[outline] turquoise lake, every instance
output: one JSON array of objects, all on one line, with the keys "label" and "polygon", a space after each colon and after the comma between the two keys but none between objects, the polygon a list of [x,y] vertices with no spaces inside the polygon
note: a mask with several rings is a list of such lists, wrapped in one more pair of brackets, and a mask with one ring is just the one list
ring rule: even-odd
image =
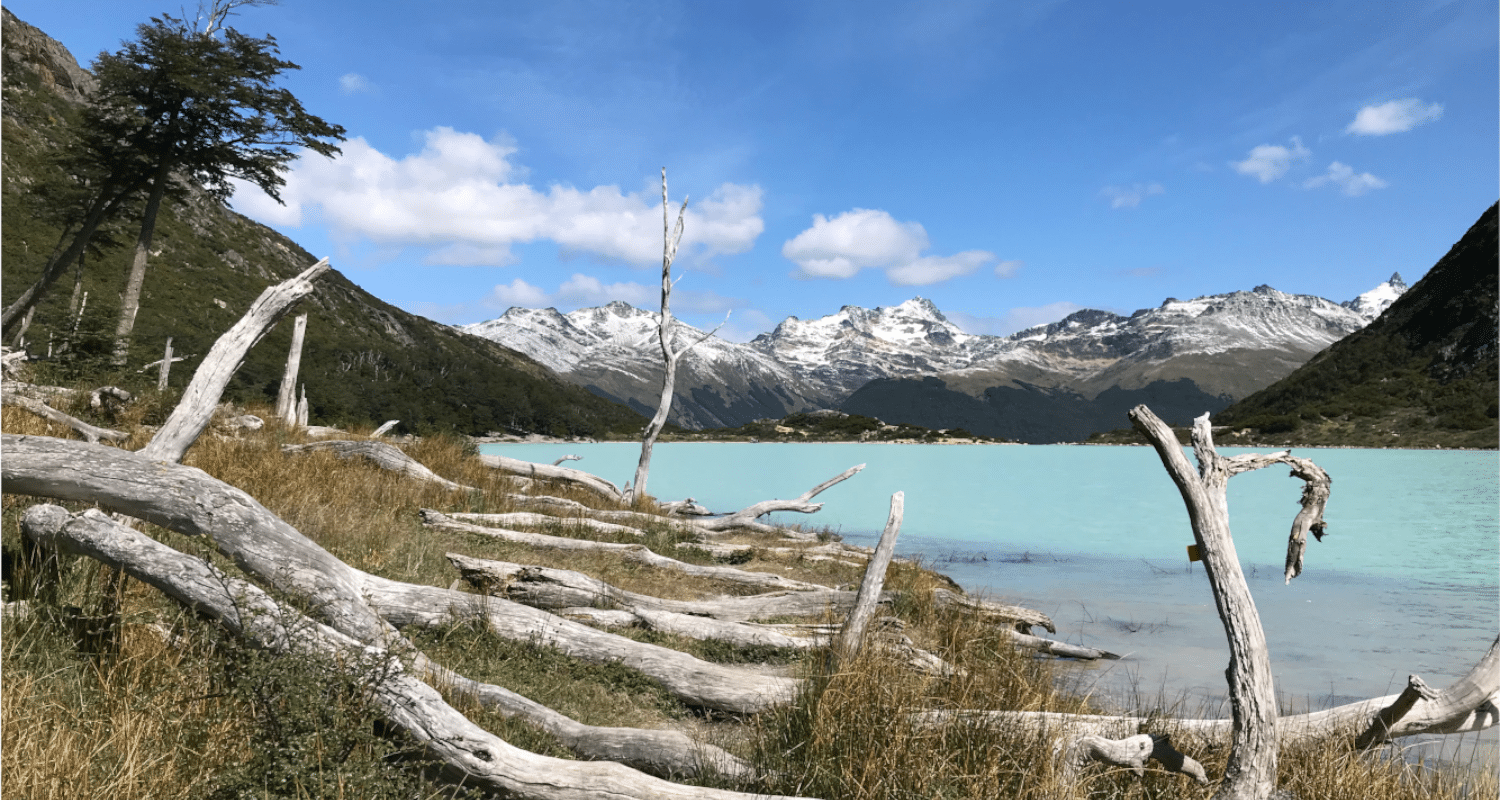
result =
[{"label": "turquoise lake", "polygon": [[[865,471],[818,496],[825,506],[816,515],[780,515],[776,521],[828,528],[854,543],[871,545],[884,523],[893,491],[907,495],[898,553],[921,560],[951,576],[966,589],[1048,612],[1057,624],[1057,638],[1126,654],[1126,658],[1079,671],[1084,687],[1104,695],[1174,698],[1213,714],[1220,711],[1228,649],[1201,566],[1187,564],[1185,547],[1193,541],[1182,500],[1153,450],[1146,447],[672,443],[656,447],[648,489],[661,500],[692,498],[716,512],[730,512],[764,499],[794,497],[851,466],[866,463]],[[1283,466],[1241,474],[1230,481],[1230,520],[1235,542],[1266,630],[1279,694],[1291,709],[1314,708],[1399,691],[1411,672],[1440,687],[1462,674],[1481,657],[1500,629],[1500,456],[1495,452],[1299,448],[1333,477],[1325,540],[1310,542],[1304,574],[1285,586],[1282,577],[1286,540],[1302,487]],[[483,452],[548,463],[568,453],[584,457],[569,464],[622,485],[633,473],[638,444],[483,445]]]}]

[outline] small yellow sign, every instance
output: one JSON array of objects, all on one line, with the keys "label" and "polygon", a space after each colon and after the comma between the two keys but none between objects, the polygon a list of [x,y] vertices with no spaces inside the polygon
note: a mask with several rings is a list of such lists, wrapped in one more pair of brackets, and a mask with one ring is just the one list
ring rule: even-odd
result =
[{"label": "small yellow sign", "polygon": [[1188,558],[1190,562],[1202,561],[1198,545],[1194,544],[1186,546]]}]

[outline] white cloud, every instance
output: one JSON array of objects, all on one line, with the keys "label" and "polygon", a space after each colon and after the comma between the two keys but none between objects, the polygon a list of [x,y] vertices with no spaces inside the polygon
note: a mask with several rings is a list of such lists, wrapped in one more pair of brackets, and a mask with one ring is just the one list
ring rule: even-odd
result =
[{"label": "white cloud", "polygon": [[1352,167],[1336,161],[1330,164],[1326,173],[1303,182],[1304,188],[1312,189],[1327,185],[1337,186],[1345,196],[1357,197],[1387,186],[1387,182],[1367,172],[1356,174]]},{"label": "white cloud", "polygon": [[621,282],[606,284],[594,277],[576,273],[560,285],[550,304],[575,307],[602,305],[617,299],[641,308],[660,306],[660,288],[633,282]]},{"label": "white cloud", "polygon": [[[660,303],[660,285],[631,282],[606,283],[593,276],[576,273],[559,285],[556,291],[550,292],[517,277],[508,284],[495,285],[490,297],[495,305],[506,307],[513,306],[536,308],[553,306],[566,311],[582,307],[600,306],[616,300],[647,310],[658,310]],[[672,308],[675,314],[721,314],[744,305],[742,301],[724,297],[712,291],[677,288],[672,292]]]},{"label": "white cloud", "polygon": [[1012,277],[1024,266],[1024,262],[1019,260],[1006,260],[998,262],[994,269],[994,274],[1000,278],[1008,278]]},{"label": "white cloud", "polygon": [[1311,151],[1304,147],[1298,137],[1291,137],[1292,147],[1265,144],[1254,147],[1244,161],[1229,163],[1237,172],[1255,177],[1263,184],[1276,180],[1285,174],[1295,162],[1304,160],[1311,155]]},{"label": "white cloud", "polygon": [[973,334],[983,334],[1005,336],[1034,326],[1058,321],[1084,307],[1074,303],[1063,301],[1036,307],[1016,307],[997,317],[983,317],[960,312],[944,312],[947,317],[966,332]]},{"label": "white cloud", "polygon": [[1142,184],[1138,183],[1128,187],[1122,186],[1106,186],[1100,191],[1100,195],[1110,201],[1111,209],[1137,208],[1146,197],[1162,194],[1166,191],[1160,183]]},{"label": "white cloud", "polygon": [[515,278],[510,284],[501,284],[494,287],[493,296],[502,306],[517,306],[534,308],[547,306],[551,304],[547,293],[538,287],[534,286],[519,278]]},{"label": "white cloud", "polygon": [[1355,118],[1346,129],[1346,133],[1369,136],[1378,136],[1409,131],[1421,124],[1439,119],[1443,112],[1443,105],[1436,103],[1424,104],[1420,99],[1410,98],[1388,102],[1378,105],[1363,106],[1357,113]]},{"label": "white cloud", "polygon": [[365,77],[356,73],[349,73],[340,77],[339,82],[341,92],[345,94],[352,94],[371,91],[373,87]]},{"label": "white cloud", "polygon": [[996,256],[986,251],[972,250],[950,256],[921,256],[931,244],[923,226],[916,222],[897,222],[886,211],[856,208],[830,219],[821,214],[814,214],[813,226],[784,243],[781,254],[798,265],[795,278],[850,278],[863,269],[883,269],[892,283],[899,285],[928,285],[973,272]]},{"label": "white cloud", "polygon": [[[396,160],[359,138],[347,141],[336,159],[306,154],[293,165],[281,194],[288,207],[278,208],[251,186],[237,187],[235,207],[255,219],[293,227],[316,210],[341,235],[384,243],[432,247],[427,263],[511,264],[511,245],[549,239],[564,251],[642,266],[660,262],[662,246],[660,197],[647,191],[627,195],[614,185],[583,190],[556,184],[543,191],[521,181],[525,172],[510,161],[518,148],[503,138],[490,140],[442,126],[426,132],[423,150]],[[688,210],[679,258],[684,265],[717,254],[735,254],[749,249],[762,231],[760,187],[724,184]]]}]

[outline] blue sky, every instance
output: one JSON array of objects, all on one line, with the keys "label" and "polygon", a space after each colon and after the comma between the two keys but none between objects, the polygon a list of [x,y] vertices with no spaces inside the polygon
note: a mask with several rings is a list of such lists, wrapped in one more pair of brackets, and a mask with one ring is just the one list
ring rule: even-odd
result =
[{"label": "blue sky", "polygon": [[[385,301],[453,325],[492,319],[512,305],[576,308],[619,299],[650,309],[658,302],[661,238],[659,169],[667,167],[673,205],[691,195],[672,308],[689,323],[711,327],[731,315],[722,335],[743,341],[789,316],[816,318],[846,305],[893,305],[923,295],[970,332],[1003,334],[1086,307],[1126,313],[1161,302],[1264,285],[1346,301],[1397,272],[1416,280],[1500,194],[1496,5],[1492,0],[1220,3],[1017,0],[1010,2],[417,2],[283,0],[281,6],[245,9],[231,24],[248,35],[274,34],[285,57],[303,66],[284,81],[312,112],[349,130],[339,159],[302,158],[289,175],[282,208],[249,190],[235,196],[238,209],[282,231]],[[134,35],[134,25],[182,4],[133,1],[8,0],[6,8],[60,40],[83,64]]]}]

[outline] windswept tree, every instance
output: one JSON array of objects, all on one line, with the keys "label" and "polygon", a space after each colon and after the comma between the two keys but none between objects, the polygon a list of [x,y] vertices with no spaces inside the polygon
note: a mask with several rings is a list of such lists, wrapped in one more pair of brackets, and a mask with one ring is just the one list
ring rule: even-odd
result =
[{"label": "windswept tree", "polygon": [[276,84],[283,73],[300,67],[280,57],[274,37],[249,37],[224,24],[238,7],[269,4],[262,0],[220,0],[201,7],[192,23],[165,14],[137,27],[137,38],[114,53],[102,53],[93,65],[98,87],[80,123],[76,160],[97,176],[97,188],[69,247],[50,258],[41,280],[4,313],[6,332],[85,249],[99,224],[133,196],[145,195],[133,260],[122,298],[115,354],[116,364],[124,364],[138,308],[157,218],[163,201],[174,188],[195,183],[217,199],[228,199],[236,179],[257,186],[279,202],[284,171],[301,147],[328,157],[337,153],[345,130],[308,113],[290,91]]}]

